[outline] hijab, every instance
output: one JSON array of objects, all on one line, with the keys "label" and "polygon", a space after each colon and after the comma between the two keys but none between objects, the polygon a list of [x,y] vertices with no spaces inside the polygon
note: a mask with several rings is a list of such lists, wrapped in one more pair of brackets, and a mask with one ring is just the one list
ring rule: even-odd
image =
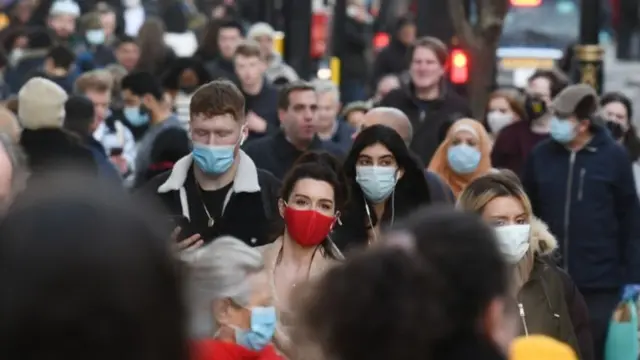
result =
[{"label": "hijab", "polygon": [[[438,174],[451,188],[456,198],[468,184],[477,178],[489,172],[492,168],[490,156],[492,147],[492,142],[489,135],[481,123],[472,119],[461,119],[452,124],[447,133],[445,140],[441,143],[433,157],[428,167],[429,170]],[[453,141],[456,134],[463,131],[471,133],[477,140],[477,147],[482,155],[478,166],[474,172],[467,174],[459,174],[453,171],[450,166],[448,160],[448,149],[453,146]]]}]

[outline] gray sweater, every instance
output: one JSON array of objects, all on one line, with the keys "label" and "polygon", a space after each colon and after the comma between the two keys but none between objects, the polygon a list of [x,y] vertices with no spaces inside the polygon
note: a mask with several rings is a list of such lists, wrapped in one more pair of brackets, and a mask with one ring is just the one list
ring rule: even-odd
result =
[{"label": "gray sweater", "polygon": [[151,164],[151,153],[153,145],[158,135],[168,128],[176,127],[181,128],[182,126],[175,114],[172,114],[164,121],[158,124],[152,125],[147,131],[141,139],[138,144],[135,169],[135,177],[137,178],[146,172]]}]

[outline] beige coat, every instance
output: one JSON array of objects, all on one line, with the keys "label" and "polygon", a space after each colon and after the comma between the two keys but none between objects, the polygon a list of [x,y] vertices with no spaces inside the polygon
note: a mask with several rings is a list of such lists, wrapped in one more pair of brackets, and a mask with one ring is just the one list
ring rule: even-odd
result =
[{"label": "beige coat", "polygon": [[[283,246],[283,237],[281,236],[272,243],[257,248],[262,253],[265,264],[265,269],[267,272],[271,286],[277,311],[278,323],[275,339],[276,346],[280,351],[290,357],[293,346],[291,346],[289,333],[292,334],[293,316],[286,310],[279,306],[275,289],[274,272],[277,260]],[[327,257],[321,247],[318,247],[309,268],[309,279],[313,279],[321,275],[331,267],[336,264],[336,260]],[[341,253],[333,243],[330,243],[335,253],[339,255],[339,261],[344,259]],[[318,359],[318,354],[311,355],[307,353],[304,357],[309,360]]]}]

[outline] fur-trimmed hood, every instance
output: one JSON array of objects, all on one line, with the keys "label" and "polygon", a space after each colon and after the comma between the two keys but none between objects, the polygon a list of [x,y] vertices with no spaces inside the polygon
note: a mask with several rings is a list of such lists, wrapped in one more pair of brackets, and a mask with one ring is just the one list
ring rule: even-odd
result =
[{"label": "fur-trimmed hood", "polygon": [[530,249],[537,255],[547,255],[552,253],[558,246],[557,240],[551,233],[548,228],[547,224],[541,220],[533,216],[531,223],[530,245]]}]

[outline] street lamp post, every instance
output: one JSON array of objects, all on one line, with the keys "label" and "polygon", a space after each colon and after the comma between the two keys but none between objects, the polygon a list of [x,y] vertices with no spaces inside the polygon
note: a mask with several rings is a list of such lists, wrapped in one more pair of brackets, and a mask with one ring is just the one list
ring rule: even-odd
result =
[{"label": "street lamp post", "polygon": [[298,74],[303,79],[309,79],[312,73],[312,62],[310,54],[311,29],[312,17],[312,5],[310,0],[284,0],[283,6],[284,28],[285,37],[284,44],[284,52],[286,61]]},{"label": "street lamp post", "polygon": [[599,20],[600,8],[600,0],[582,0],[581,5],[580,38],[580,43],[575,48],[575,52],[577,71],[576,70],[577,77],[576,82],[583,83],[590,85],[600,94],[603,92],[603,84],[604,70],[603,65],[604,49],[600,46],[599,41],[600,24]]}]

